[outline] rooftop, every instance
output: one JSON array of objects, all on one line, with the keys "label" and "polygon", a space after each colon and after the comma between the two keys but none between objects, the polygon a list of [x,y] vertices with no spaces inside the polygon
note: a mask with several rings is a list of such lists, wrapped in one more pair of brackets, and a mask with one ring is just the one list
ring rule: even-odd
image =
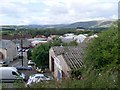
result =
[{"label": "rooftop", "polygon": [[63,47],[59,46],[54,46],[56,47],[52,47],[54,51],[56,56],[62,55],[66,62],[68,66],[72,69],[76,69],[80,68],[83,63],[83,48],[80,46],[61,46]]},{"label": "rooftop", "polygon": [[7,44],[10,44],[11,41],[9,40],[2,40],[4,39],[0,40],[0,48],[8,48],[9,45]]}]

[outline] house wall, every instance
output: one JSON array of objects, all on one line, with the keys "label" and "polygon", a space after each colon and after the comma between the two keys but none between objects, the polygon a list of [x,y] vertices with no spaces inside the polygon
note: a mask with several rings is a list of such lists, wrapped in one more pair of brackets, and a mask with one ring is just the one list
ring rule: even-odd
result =
[{"label": "house wall", "polygon": [[51,48],[49,51],[49,70],[52,71],[52,60],[51,62],[52,58],[51,57],[55,56],[53,49]]},{"label": "house wall", "polygon": [[57,57],[60,61],[61,67],[62,65],[62,70],[64,74],[64,76],[65,78],[70,77],[69,71],[71,71],[71,70],[64,59],[62,55],[61,55]]},{"label": "house wall", "polygon": [[17,46],[11,41],[10,41],[7,47],[7,58],[11,60],[9,61],[13,61],[13,59],[17,57]]},{"label": "house wall", "polygon": [[52,60],[53,57],[54,61],[54,72],[52,72],[55,78],[58,79],[60,79],[58,77],[58,73],[60,73],[60,78],[68,78],[70,76],[68,72],[70,71],[70,69],[68,65],[66,63],[62,55],[56,56],[55,55],[55,54],[52,48],[49,50],[49,68],[51,72],[52,70],[51,66],[52,68],[52,62],[51,64]]},{"label": "house wall", "polygon": [[0,48],[0,52],[3,53],[4,57],[4,60],[7,60],[8,62],[13,61],[13,59],[17,58],[17,47],[12,41],[8,41],[7,45],[6,43],[6,48]]},{"label": "house wall", "polygon": [[0,48],[0,51],[2,55],[3,53],[3,58],[4,60],[7,59],[7,53],[5,49]]},{"label": "house wall", "polygon": [[0,52],[0,60],[5,58],[4,57],[4,56],[2,52]]}]

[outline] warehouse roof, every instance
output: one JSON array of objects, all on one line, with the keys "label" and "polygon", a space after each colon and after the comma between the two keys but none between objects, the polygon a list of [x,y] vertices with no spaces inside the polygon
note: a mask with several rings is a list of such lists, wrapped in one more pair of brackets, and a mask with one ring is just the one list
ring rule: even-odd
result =
[{"label": "warehouse roof", "polygon": [[56,56],[61,55],[62,55],[68,66],[72,69],[76,69],[80,68],[83,63],[83,47],[77,46],[54,46],[56,47],[52,47],[54,52]]}]

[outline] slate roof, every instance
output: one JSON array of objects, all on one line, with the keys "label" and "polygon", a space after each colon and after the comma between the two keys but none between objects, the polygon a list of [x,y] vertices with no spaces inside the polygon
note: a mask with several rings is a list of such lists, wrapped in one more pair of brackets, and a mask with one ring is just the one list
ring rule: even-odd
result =
[{"label": "slate roof", "polygon": [[72,69],[76,69],[80,68],[83,63],[83,55],[84,51],[83,53],[83,47],[77,46],[61,46],[63,47],[59,46],[54,46],[56,47],[52,47],[56,56],[61,55],[62,55],[68,66]]},{"label": "slate roof", "polygon": [[8,40],[0,40],[0,48],[8,48],[9,45],[8,44],[12,41]]}]

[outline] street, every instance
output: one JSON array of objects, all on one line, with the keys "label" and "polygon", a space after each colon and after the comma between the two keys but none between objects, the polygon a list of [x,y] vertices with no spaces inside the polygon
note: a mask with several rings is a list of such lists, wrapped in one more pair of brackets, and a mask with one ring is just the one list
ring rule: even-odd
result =
[{"label": "street", "polygon": [[[22,59],[17,59],[12,62],[9,62],[11,63],[7,66],[12,67],[14,67],[22,65]],[[29,66],[27,64],[28,60],[27,59],[27,53],[25,52],[23,52],[23,65],[25,66]]]}]

